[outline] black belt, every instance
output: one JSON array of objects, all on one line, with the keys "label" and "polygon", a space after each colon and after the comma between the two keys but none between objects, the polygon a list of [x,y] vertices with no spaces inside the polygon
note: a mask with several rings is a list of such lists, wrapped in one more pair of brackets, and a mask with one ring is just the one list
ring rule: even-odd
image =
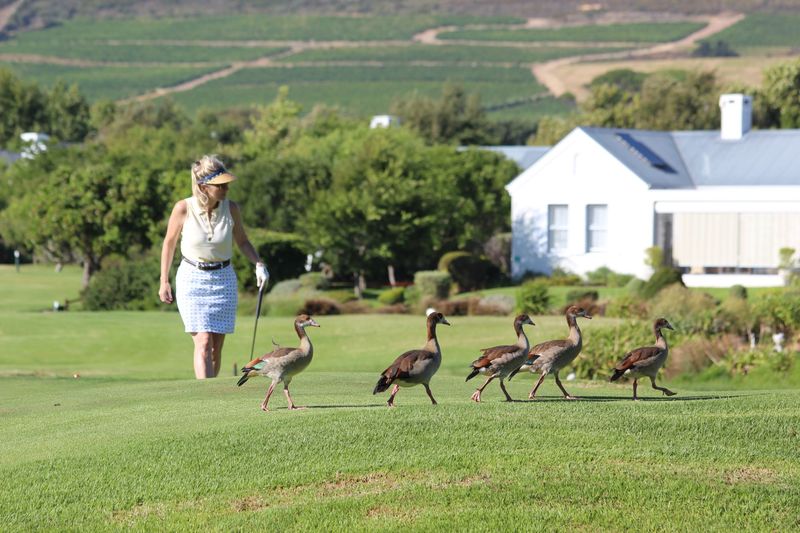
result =
[{"label": "black belt", "polygon": [[219,262],[195,262],[183,257],[182,259],[183,261],[200,270],[206,271],[210,271],[217,270],[224,268],[230,265],[231,261],[227,260]]}]

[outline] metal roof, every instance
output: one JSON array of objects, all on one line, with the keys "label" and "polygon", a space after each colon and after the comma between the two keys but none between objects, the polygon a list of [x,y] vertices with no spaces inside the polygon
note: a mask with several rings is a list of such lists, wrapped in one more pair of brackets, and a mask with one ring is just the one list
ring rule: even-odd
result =
[{"label": "metal roof", "polygon": [[614,128],[580,127],[583,131],[634,172],[652,188],[690,188],[710,186],[777,186],[800,185],[800,165],[797,161],[800,150],[800,129],[768,130],[751,130],[739,140],[721,140],[719,131],[693,131],[667,132]]},{"label": "metal roof", "polygon": [[551,146],[522,146],[508,145],[506,146],[482,146],[481,148],[499,153],[503,155],[508,159],[514,161],[520,168],[523,171],[531,166],[550,150]]}]

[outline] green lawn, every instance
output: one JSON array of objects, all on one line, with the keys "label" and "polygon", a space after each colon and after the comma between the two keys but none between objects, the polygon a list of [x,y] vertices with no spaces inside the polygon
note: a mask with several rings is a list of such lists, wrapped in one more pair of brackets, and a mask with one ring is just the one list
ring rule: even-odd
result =
[{"label": "green lawn", "polygon": [[[239,315],[238,331],[226,341],[222,378],[206,381],[192,380],[190,343],[175,312],[48,312],[53,300],[78,295],[80,270],[24,266],[19,275],[9,266],[0,267],[3,294],[0,309],[0,458],[0,521],[8,531],[51,530],[327,530],[660,530],[673,531],[792,530],[800,523],[800,392],[794,390],[707,391],[702,384],[665,382],[679,394],[665,399],[643,386],[641,402],[630,402],[630,385],[565,381],[565,386],[584,401],[562,401],[551,378],[545,382],[538,401],[524,401],[535,376],[519,375],[508,386],[517,402],[506,404],[493,383],[479,406],[468,400],[479,379],[464,384],[468,364],[482,347],[513,340],[509,317],[451,317],[452,327],[439,327],[444,363],[431,385],[440,405],[431,406],[421,387],[400,390],[394,411],[385,407],[386,396],[370,394],[378,375],[396,354],[424,342],[423,317],[369,315],[317,317],[323,328],[311,330],[316,352],[311,367],[292,382],[293,397],[307,411],[287,412],[281,393],[274,394],[270,414],[257,409],[268,383],[258,378],[238,389],[231,366],[248,358],[253,316]],[[290,318],[261,318],[258,349],[268,349],[270,336],[285,346],[294,341]],[[561,317],[536,317],[537,326],[527,329],[534,340],[565,334]],[[582,322],[585,331],[603,327],[609,321]]]}]

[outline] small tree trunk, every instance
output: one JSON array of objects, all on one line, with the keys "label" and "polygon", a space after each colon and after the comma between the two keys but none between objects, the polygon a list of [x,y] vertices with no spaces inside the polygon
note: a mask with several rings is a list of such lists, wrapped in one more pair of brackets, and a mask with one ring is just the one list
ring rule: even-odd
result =
[{"label": "small tree trunk", "polygon": [[362,294],[360,282],[360,277],[358,273],[354,272],[353,273],[353,283],[354,283],[353,287],[355,296],[359,299],[363,298],[362,297]]},{"label": "small tree trunk", "polygon": [[390,286],[394,287],[396,286],[396,282],[394,269],[393,265],[389,264],[387,268],[388,278]]},{"label": "small tree trunk", "polygon": [[83,266],[82,287],[83,289],[87,288],[92,275],[99,269],[99,264],[95,259],[90,256],[86,255],[84,258]]},{"label": "small tree trunk", "polygon": [[363,293],[366,289],[366,281],[363,272],[359,272],[358,281],[359,290],[362,295],[363,295]]}]

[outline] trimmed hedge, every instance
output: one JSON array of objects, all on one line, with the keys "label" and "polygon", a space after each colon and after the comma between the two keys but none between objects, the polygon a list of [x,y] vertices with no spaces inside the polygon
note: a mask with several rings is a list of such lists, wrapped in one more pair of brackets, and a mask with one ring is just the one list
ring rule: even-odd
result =
[{"label": "trimmed hedge", "polygon": [[458,252],[449,252],[443,255],[438,264],[438,270],[449,273],[453,280],[457,284],[459,292],[468,292],[484,288],[501,277],[500,269],[487,259],[466,252],[460,251]]},{"label": "trimmed hedge", "polygon": [[446,273],[438,271],[418,271],[414,277],[414,284],[420,297],[430,297],[441,300],[446,299],[449,295],[452,279],[450,275]]},{"label": "trimmed hedge", "polygon": [[539,278],[532,281],[527,282],[522,285],[517,292],[517,312],[532,315],[538,315],[546,313],[550,305],[550,298],[548,285],[548,281],[543,278]]}]

